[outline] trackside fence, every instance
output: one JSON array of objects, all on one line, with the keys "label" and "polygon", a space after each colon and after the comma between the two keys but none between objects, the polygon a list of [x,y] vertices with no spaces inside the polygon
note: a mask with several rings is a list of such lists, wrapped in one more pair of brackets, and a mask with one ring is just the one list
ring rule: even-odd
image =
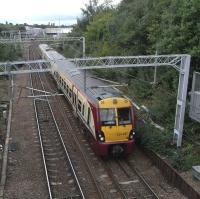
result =
[{"label": "trackside fence", "polygon": [[185,181],[183,177],[180,176],[178,172],[163,159],[157,154],[152,151],[148,149],[142,149],[148,157],[150,157],[154,164],[157,166],[168,181],[170,183],[180,190],[184,195],[191,199],[200,199],[200,193],[199,193],[190,185]]}]

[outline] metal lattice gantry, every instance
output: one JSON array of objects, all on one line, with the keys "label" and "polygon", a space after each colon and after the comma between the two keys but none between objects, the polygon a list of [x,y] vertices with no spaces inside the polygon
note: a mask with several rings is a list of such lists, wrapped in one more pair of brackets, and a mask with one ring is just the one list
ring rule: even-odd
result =
[{"label": "metal lattice gantry", "polygon": [[[5,62],[0,62],[0,76],[3,75],[8,75],[23,74],[39,72],[48,72],[52,71],[52,70],[47,63],[49,61],[43,60],[33,60],[31,61],[23,61]],[[39,68],[35,68],[35,64],[36,64],[40,67]]]},{"label": "metal lattice gantry", "polygon": [[[110,57],[90,58],[68,59],[67,60],[75,64],[76,67],[83,70],[103,68],[118,68],[135,67],[139,67],[166,66],[176,68],[179,72],[179,82],[177,99],[175,120],[174,131],[174,141],[177,145],[177,147],[181,147],[182,140],[184,121],[186,101],[188,81],[190,66],[191,55],[184,54],[182,55],[158,55],[142,56]],[[41,72],[47,72],[52,70],[47,62],[55,63],[63,60],[54,59],[56,60],[46,60],[48,61],[41,60],[25,62],[20,62],[20,64],[25,64],[29,69],[20,71],[15,69],[14,71],[11,67],[8,71],[9,66],[16,66],[17,62],[11,62],[3,65],[0,62],[0,71],[2,65],[4,72],[0,72],[0,75],[5,74],[14,74],[36,72],[40,70],[28,67],[33,63],[38,63],[42,67],[40,68]],[[59,70],[59,68],[56,69]]]},{"label": "metal lattice gantry", "polygon": [[69,61],[73,62],[76,66],[77,68],[82,69],[88,69],[107,68],[114,68],[121,67],[119,68],[128,67],[137,67],[156,66],[171,66],[179,70],[183,57],[187,57],[189,55],[150,55],[148,56],[127,56],[109,57],[89,58],[87,58],[69,59]]},{"label": "metal lattice gantry", "polygon": [[46,36],[48,35],[34,37],[32,36],[26,37],[22,37],[21,34],[19,35],[17,35],[13,37],[7,38],[1,38],[0,36],[0,43],[6,44],[11,43],[30,43],[34,41],[43,42],[61,41],[81,41],[85,39],[84,37],[75,37],[59,36],[54,37],[52,36]]},{"label": "metal lattice gantry", "polygon": [[62,36],[57,36],[55,37],[46,35],[34,37],[30,35],[24,37],[22,33],[21,35],[20,31],[19,33],[13,36],[8,38],[0,37],[0,44],[12,44],[29,43],[35,42],[44,43],[60,42],[62,43],[70,41],[78,41],[82,42],[82,56],[85,57],[85,37],[72,37]]},{"label": "metal lattice gantry", "polygon": [[184,122],[185,111],[187,91],[188,85],[188,81],[190,66],[191,56],[186,54],[181,55],[161,55],[141,56],[119,57],[108,57],[94,58],[76,59],[70,60],[80,69],[88,69],[107,68],[140,67],[164,66],[169,66],[174,68],[179,71],[179,82],[177,99],[176,110],[174,130],[174,141],[177,145],[177,147],[180,147],[182,143],[182,139]]}]

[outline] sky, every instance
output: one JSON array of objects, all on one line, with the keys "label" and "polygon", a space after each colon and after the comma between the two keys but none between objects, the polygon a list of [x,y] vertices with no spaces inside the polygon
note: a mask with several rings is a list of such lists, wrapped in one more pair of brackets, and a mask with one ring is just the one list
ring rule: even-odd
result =
[{"label": "sky", "polygon": [[[53,23],[57,25],[71,25],[76,23],[76,19],[81,16],[81,8],[84,8],[84,4],[88,4],[89,0],[2,0],[0,6],[0,23],[5,23],[7,20],[7,22],[17,24],[15,23],[42,24],[48,24],[48,22]],[[121,0],[113,0],[114,5],[118,4]],[[101,4],[104,0],[100,0]]]}]

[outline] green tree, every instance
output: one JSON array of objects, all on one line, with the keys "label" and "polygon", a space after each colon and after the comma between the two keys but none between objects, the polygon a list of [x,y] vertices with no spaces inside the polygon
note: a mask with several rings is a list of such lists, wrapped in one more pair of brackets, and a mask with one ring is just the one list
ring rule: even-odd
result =
[{"label": "green tree", "polygon": [[87,50],[88,54],[96,55],[97,56],[104,56],[109,55],[110,51],[111,51],[112,47],[109,42],[109,34],[110,36],[109,29],[109,22],[112,17],[113,13],[113,11],[111,10],[106,10],[108,11],[104,11],[98,14],[94,17],[92,23],[91,21],[87,27],[87,32],[85,33],[87,46]]}]

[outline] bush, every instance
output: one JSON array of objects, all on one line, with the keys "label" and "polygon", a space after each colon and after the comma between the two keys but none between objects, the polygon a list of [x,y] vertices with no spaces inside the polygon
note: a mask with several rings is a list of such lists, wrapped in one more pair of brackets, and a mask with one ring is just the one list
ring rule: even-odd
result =
[{"label": "bush", "polygon": [[162,132],[151,125],[142,123],[139,123],[137,127],[137,135],[136,137],[140,144],[145,147],[154,151],[160,154],[166,155],[170,155],[172,148],[171,150],[172,134],[173,136],[172,132],[166,130]]},{"label": "bush", "polygon": [[173,153],[170,159],[171,159],[172,166],[177,169],[182,171],[186,171],[191,169],[191,167],[195,165],[199,165],[200,163],[200,155],[199,157],[200,150],[199,152],[195,150],[194,149],[195,146],[192,144],[188,144],[182,148],[175,151]]},{"label": "bush", "polygon": [[171,162],[172,166],[177,169],[181,171],[185,171],[190,170],[192,166],[200,164],[200,149],[196,147],[192,144],[184,144],[181,148],[177,149],[175,145],[172,145],[172,141],[173,131],[166,130],[163,132],[161,132],[157,129],[150,125],[142,123],[139,123],[137,129],[137,142],[143,146],[159,154],[167,156]]}]

